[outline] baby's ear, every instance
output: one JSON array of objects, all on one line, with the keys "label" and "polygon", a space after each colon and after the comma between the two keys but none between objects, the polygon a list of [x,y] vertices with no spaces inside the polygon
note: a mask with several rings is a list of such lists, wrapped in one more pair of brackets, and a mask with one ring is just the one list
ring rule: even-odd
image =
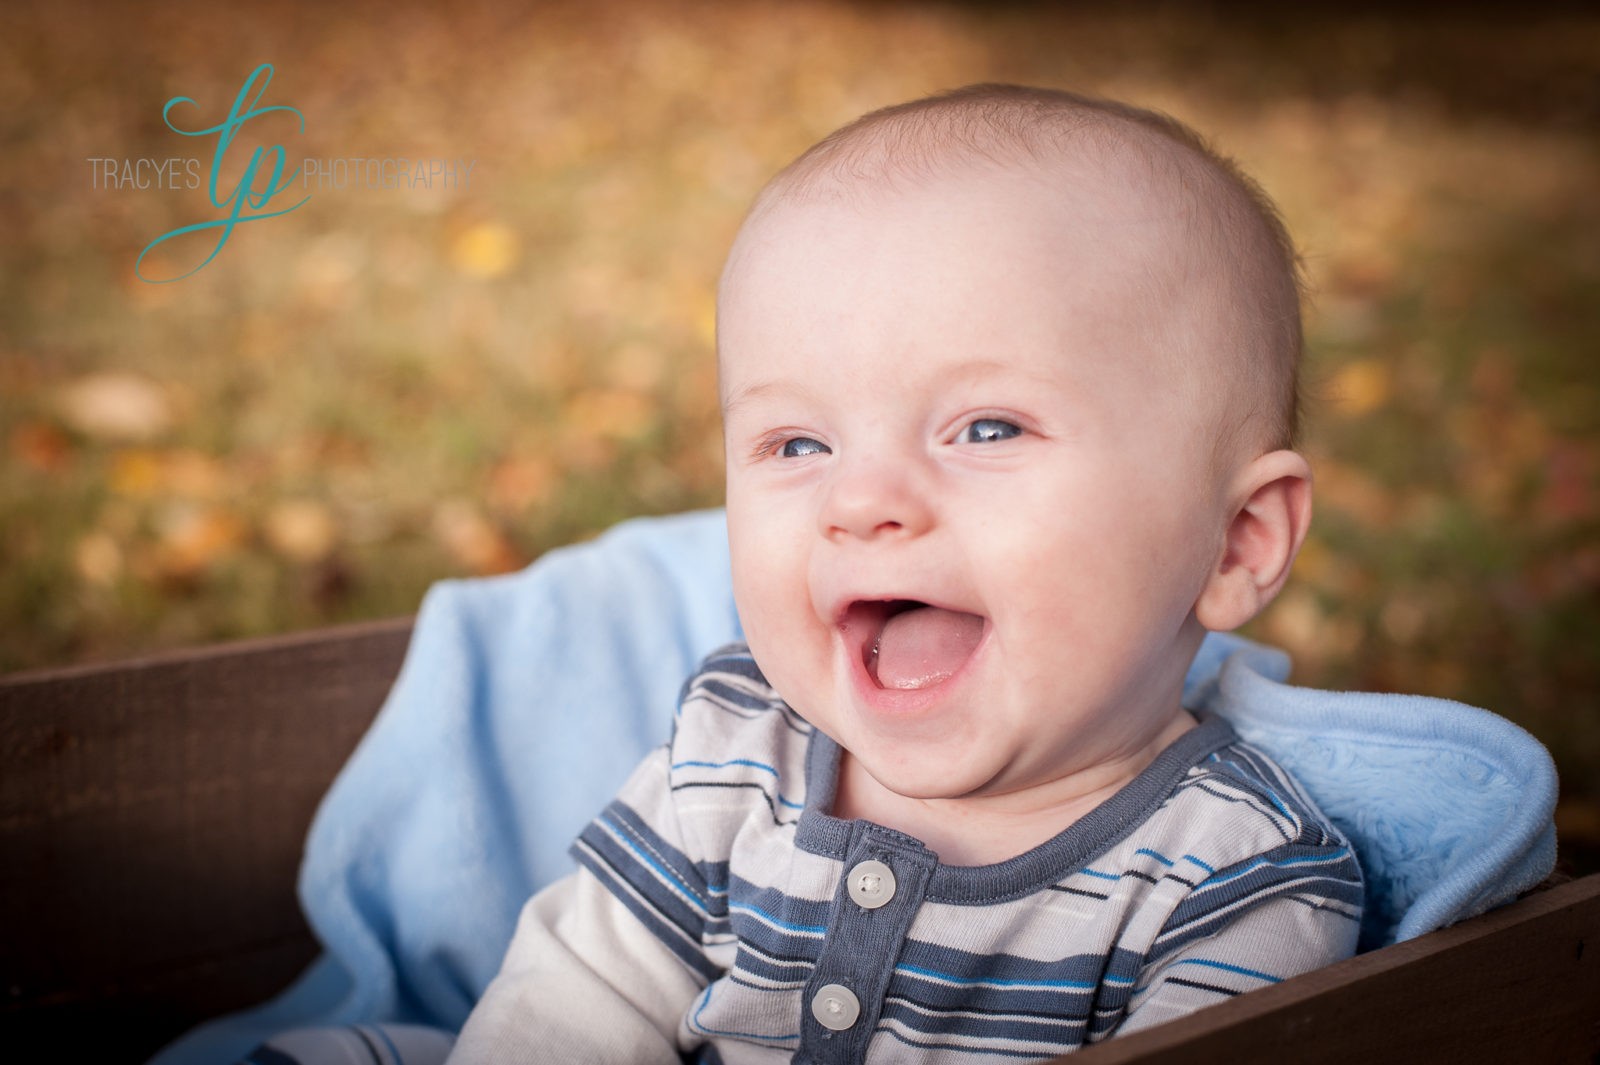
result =
[{"label": "baby's ear", "polygon": [[1197,602],[1196,617],[1208,631],[1229,631],[1247,622],[1272,601],[1285,582],[1308,529],[1312,510],[1311,471],[1306,459],[1295,451],[1277,450],[1257,458],[1240,472],[1231,497],[1234,508],[1220,555]]}]

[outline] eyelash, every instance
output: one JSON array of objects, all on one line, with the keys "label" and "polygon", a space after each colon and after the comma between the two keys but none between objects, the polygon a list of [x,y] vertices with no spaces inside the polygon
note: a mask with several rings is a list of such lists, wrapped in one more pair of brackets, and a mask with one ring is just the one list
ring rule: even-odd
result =
[{"label": "eyelash", "polygon": [[[789,437],[777,442],[772,449],[778,458],[801,458],[816,454],[830,454],[832,449],[813,438],[796,436],[798,437]],[[815,450],[809,450],[797,455],[786,454],[792,444],[806,444],[815,445]]]},{"label": "eyelash", "polygon": [[[796,433],[791,430],[779,430],[767,434],[759,439],[752,450],[752,455],[756,460],[771,459],[804,458],[812,454],[831,453],[831,449],[816,438]],[[803,442],[815,444],[819,450],[800,455],[784,455],[789,445]]]},{"label": "eyelash", "polygon": [[[756,448],[756,456],[764,458],[789,459],[805,458],[818,454],[832,454],[832,448],[813,437],[775,433],[763,439]],[[1004,442],[1024,435],[1027,431],[1015,423],[1004,418],[990,417],[979,417],[965,423],[953,439],[952,443],[980,444]],[[814,449],[795,454],[787,454],[790,445],[815,445]],[[977,438],[973,438],[974,431],[980,426],[988,426],[988,434]],[[994,434],[994,427],[999,427],[999,435]]]},{"label": "eyelash", "polygon": [[[966,423],[956,435],[954,443],[995,443],[1017,438],[1025,433],[1024,429],[1009,420],[995,417],[980,417]],[[972,438],[974,429],[982,425],[1003,427],[1003,435],[989,435],[976,439]]]}]

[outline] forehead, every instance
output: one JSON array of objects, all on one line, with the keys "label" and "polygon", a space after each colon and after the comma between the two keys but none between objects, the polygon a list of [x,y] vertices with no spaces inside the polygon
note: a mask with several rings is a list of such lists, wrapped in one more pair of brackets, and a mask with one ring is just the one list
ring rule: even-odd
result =
[{"label": "forehead", "polygon": [[[1127,165],[1111,166],[1104,160],[1066,158],[1049,166],[982,160],[950,161],[931,173],[878,171],[868,176],[811,176],[767,196],[742,229],[735,251],[783,245],[817,247],[826,240],[842,253],[852,240],[863,245],[894,239],[896,251],[917,240],[927,252],[945,247],[974,252],[1052,250],[1058,259],[1070,256],[1097,234],[1141,235],[1147,231],[1179,228],[1183,211],[1146,174],[1132,180]],[[1105,266],[1113,270],[1128,256],[1105,256]],[[729,270],[741,265],[736,254]]]},{"label": "forehead", "polygon": [[1162,347],[1161,335],[1179,300],[1174,284],[1189,268],[1181,206],[1098,166],[1064,166],[1041,169],[973,165],[934,176],[775,198],[762,206],[741,231],[724,274],[719,310],[719,346],[725,389],[752,364],[767,363],[779,351],[806,364],[831,352],[807,350],[808,343],[846,349],[861,357],[914,344],[967,345],[975,357],[1010,358],[1015,349],[1118,350],[1125,360],[1137,349]]}]

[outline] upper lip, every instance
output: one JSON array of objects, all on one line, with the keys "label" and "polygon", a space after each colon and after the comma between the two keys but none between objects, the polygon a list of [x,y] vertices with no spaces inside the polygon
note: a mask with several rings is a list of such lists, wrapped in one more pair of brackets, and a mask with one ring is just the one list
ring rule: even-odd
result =
[{"label": "upper lip", "polygon": [[950,602],[913,593],[902,594],[898,592],[871,592],[863,594],[847,594],[834,599],[829,614],[835,627],[841,629],[847,628],[864,607],[870,610],[880,605],[883,610],[880,622],[899,610],[917,606],[929,606],[961,613],[980,613],[963,606],[955,605]]},{"label": "upper lip", "polygon": [[914,608],[931,605],[922,600],[896,597],[885,599],[859,599],[847,604],[837,626],[841,632],[861,643],[864,649],[870,649],[869,645],[875,645],[878,637],[890,617]]},{"label": "upper lip", "polygon": [[914,593],[876,592],[862,594],[845,594],[833,601],[829,615],[836,630],[866,649],[875,641],[889,617],[904,610],[919,607],[930,607],[988,618],[985,612],[971,605],[958,604],[943,598],[932,598]]}]

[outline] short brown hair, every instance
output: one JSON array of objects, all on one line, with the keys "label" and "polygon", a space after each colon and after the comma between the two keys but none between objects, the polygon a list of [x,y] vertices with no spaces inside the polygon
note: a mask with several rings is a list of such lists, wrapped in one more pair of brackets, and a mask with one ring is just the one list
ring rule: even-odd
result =
[{"label": "short brown hair", "polygon": [[870,112],[822,139],[774,177],[756,198],[752,217],[782,198],[826,195],[852,183],[912,180],[937,173],[956,159],[1045,162],[1065,148],[1106,152],[1133,150],[1154,166],[1157,147],[1174,147],[1179,183],[1206,207],[1191,224],[1203,225],[1218,266],[1229,273],[1241,358],[1231,360],[1221,386],[1247,393],[1264,388],[1269,404],[1251,404],[1226,435],[1257,434],[1271,447],[1292,447],[1297,437],[1300,403],[1298,378],[1303,346],[1301,307],[1304,290],[1301,260],[1273,201],[1234,161],[1218,153],[1192,128],[1164,113],[1068,91],[1003,84],[978,84]]}]

